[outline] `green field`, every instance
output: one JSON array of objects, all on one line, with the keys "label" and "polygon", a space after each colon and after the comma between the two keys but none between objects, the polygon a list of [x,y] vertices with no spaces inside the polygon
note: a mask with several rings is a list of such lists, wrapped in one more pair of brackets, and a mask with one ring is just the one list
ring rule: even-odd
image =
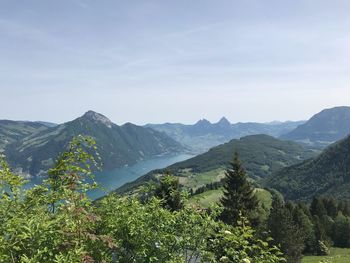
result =
[{"label": "green field", "polygon": [[205,208],[207,208],[216,203],[217,203],[222,195],[222,189],[218,189],[216,190],[210,190],[200,194],[196,195],[189,200],[190,202],[190,204],[197,204],[202,207]]},{"label": "green field", "polygon": [[303,257],[302,262],[303,263],[349,263],[350,261],[350,249],[346,248],[332,248],[331,250],[331,254],[328,256],[307,256]]},{"label": "green field", "polygon": [[[194,196],[189,200],[191,204],[198,204],[202,207],[207,208],[212,205],[218,202],[223,193],[223,191],[221,187],[220,189],[214,190],[210,190],[200,194]],[[270,193],[267,191],[263,189],[257,188],[255,191],[257,197],[260,202],[263,206],[268,208],[271,207],[272,198]]]},{"label": "green field", "polygon": [[192,172],[185,169],[182,170],[182,174],[179,177],[180,184],[188,188],[196,189],[205,185],[208,184],[219,181],[223,178],[225,177],[225,171],[223,168],[219,168],[206,172],[193,174]]}]

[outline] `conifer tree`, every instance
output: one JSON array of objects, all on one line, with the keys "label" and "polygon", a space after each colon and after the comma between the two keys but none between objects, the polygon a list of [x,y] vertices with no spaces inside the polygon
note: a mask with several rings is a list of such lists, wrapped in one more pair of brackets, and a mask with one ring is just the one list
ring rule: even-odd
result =
[{"label": "conifer tree", "polygon": [[159,186],[155,189],[155,196],[163,200],[163,206],[167,209],[174,211],[180,210],[183,206],[183,202],[181,194],[179,180],[175,177],[168,173],[161,178]]},{"label": "conifer tree", "polygon": [[310,218],[307,214],[309,212],[305,212],[303,205],[304,204],[299,204],[293,208],[293,220],[296,225],[296,227],[301,230],[300,231],[305,247],[304,252],[311,253],[313,252],[313,250],[315,242],[315,235],[312,222]]},{"label": "conifer tree", "polygon": [[327,215],[327,211],[325,207],[322,199],[318,197],[314,197],[310,206],[310,211],[313,216],[317,216],[321,218],[322,217],[326,215]]},{"label": "conifer tree", "polygon": [[324,200],[324,204],[327,211],[327,214],[334,219],[334,217],[335,219],[338,213],[336,200],[333,198],[329,198]]},{"label": "conifer tree", "polygon": [[237,153],[235,153],[230,169],[227,169],[225,173],[226,176],[224,186],[224,192],[223,196],[220,200],[220,204],[222,205],[223,209],[221,216],[221,220],[226,223],[234,226],[238,224],[239,219],[243,216],[249,220],[251,216],[253,211],[257,208],[258,201],[254,193],[254,189],[251,185],[247,180],[247,176],[245,171],[240,161]]},{"label": "conifer tree", "polygon": [[293,218],[293,212],[294,208],[292,204],[290,203],[285,204],[278,196],[273,197],[272,205],[270,213],[267,224],[272,238],[274,243],[280,246],[281,250],[286,257],[288,263],[299,263],[301,260],[302,252],[305,247],[304,243],[305,239],[303,229],[299,226],[299,222],[295,222]]}]

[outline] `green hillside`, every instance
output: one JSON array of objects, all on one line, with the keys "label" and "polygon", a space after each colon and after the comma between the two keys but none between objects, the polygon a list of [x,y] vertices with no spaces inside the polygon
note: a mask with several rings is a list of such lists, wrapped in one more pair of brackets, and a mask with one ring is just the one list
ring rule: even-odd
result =
[{"label": "green hillside", "polygon": [[85,135],[92,136],[96,141],[99,146],[99,151],[103,164],[103,169],[107,170],[136,163],[137,161],[149,158],[153,156],[177,153],[185,150],[183,147],[172,139],[164,134],[153,130],[128,123],[121,126],[114,124],[104,116],[95,112],[89,111],[83,116],[72,121],[39,132],[8,146],[6,150],[7,157],[14,168],[22,168],[23,172],[35,175],[45,172],[54,162],[54,158],[61,152],[73,137],[80,134]]},{"label": "green hillside", "polygon": [[118,191],[127,191],[145,183],[147,181],[156,179],[158,175],[168,171],[175,175],[180,177],[182,181],[187,181],[194,182],[192,188],[211,182],[217,181],[224,176],[220,171],[227,166],[231,160],[235,151],[239,153],[244,167],[249,175],[252,179],[259,180],[283,168],[312,157],[316,155],[314,151],[307,149],[296,143],[288,141],[282,141],[266,135],[253,135],[238,139],[234,139],[227,143],[218,146],[211,149],[207,152],[185,161],[174,164],[164,169],[153,171],[122,187]]},{"label": "green hillside", "polygon": [[350,198],[350,137],[348,137],[330,146],[322,153],[318,156],[314,158],[284,169],[270,176],[266,181],[266,185],[274,188],[283,193],[287,199],[310,199],[315,195],[331,195],[338,198]]},{"label": "green hillside", "polygon": [[0,120],[0,152],[3,152],[6,146],[19,140],[23,139],[24,137],[32,135],[47,129],[47,126],[44,124],[36,122],[15,121],[5,120]]}]

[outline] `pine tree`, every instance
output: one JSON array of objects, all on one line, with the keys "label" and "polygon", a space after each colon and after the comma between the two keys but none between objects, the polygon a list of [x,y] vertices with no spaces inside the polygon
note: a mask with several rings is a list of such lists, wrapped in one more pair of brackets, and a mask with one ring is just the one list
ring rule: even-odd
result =
[{"label": "pine tree", "polygon": [[285,204],[278,196],[274,196],[270,213],[267,224],[270,232],[273,239],[274,244],[280,246],[281,250],[286,257],[288,263],[298,263],[301,261],[302,253],[305,247],[304,242],[305,238],[304,236],[303,229],[298,226],[299,222],[295,222],[293,218],[293,212],[294,208],[291,203]]},{"label": "pine tree", "polygon": [[311,204],[310,208],[310,212],[313,216],[317,216],[321,218],[322,217],[326,215],[327,215],[327,211],[325,207],[322,199],[318,197],[314,197]]},{"label": "pine tree", "polygon": [[224,192],[223,196],[220,200],[220,204],[222,205],[223,209],[221,216],[221,220],[226,223],[231,225],[236,226],[238,222],[242,216],[250,220],[252,213],[257,207],[258,201],[254,193],[254,189],[251,185],[247,180],[247,176],[245,171],[240,161],[237,153],[235,153],[233,160],[231,164],[231,168],[226,170],[225,174],[226,176],[224,186]]},{"label": "pine tree", "polygon": [[336,218],[336,217],[338,213],[336,200],[333,198],[329,198],[324,200],[324,204],[327,211],[328,216],[332,217],[333,219]]},{"label": "pine tree", "polygon": [[317,216],[314,216],[313,222],[314,228],[315,237],[314,252],[318,255],[328,255],[329,253],[329,248],[331,244],[331,240],[330,239],[327,235],[324,224],[321,219]]},{"label": "pine tree", "polygon": [[307,215],[308,212],[305,213],[305,208],[303,204],[299,204],[293,208],[293,220],[296,225],[300,230],[300,232],[302,236],[303,242],[305,246],[304,252],[311,253],[313,252],[313,250],[315,242],[315,235],[312,222],[310,218],[312,218]]}]

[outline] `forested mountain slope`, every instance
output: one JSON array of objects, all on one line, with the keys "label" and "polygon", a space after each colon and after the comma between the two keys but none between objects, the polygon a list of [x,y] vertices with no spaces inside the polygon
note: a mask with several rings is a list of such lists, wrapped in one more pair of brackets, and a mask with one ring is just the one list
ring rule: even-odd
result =
[{"label": "forested mountain slope", "polygon": [[122,187],[119,191],[126,191],[143,184],[148,181],[153,180],[159,175],[168,171],[177,176],[194,178],[200,174],[212,171],[221,168],[226,168],[228,164],[232,161],[233,155],[236,150],[239,154],[244,167],[251,178],[258,180],[267,176],[283,168],[312,157],[316,155],[315,151],[307,149],[297,143],[289,141],[282,141],[267,135],[252,135],[237,139],[231,140],[230,142],[214,147],[207,152],[182,162],[171,165],[164,169],[152,171],[137,180]]},{"label": "forested mountain slope", "polygon": [[326,148],[323,153],[314,158],[286,168],[278,172],[273,174],[267,178],[266,185],[276,189],[284,194],[287,199],[310,199],[316,195],[330,195],[342,199],[350,199],[350,137],[348,137]]},{"label": "forested mountain slope", "polygon": [[4,151],[4,148],[8,145],[22,139],[27,136],[35,134],[48,128],[45,124],[37,122],[22,121],[2,120],[0,120],[0,152]]},{"label": "forested mountain slope", "polygon": [[163,133],[129,123],[119,126],[113,123],[106,117],[93,111],[89,111],[82,116],[72,121],[53,127],[44,130],[34,134],[8,146],[6,150],[7,157],[10,163],[17,169],[23,169],[23,173],[28,173],[31,175],[37,175],[46,171],[53,163],[56,156],[66,147],[73,137],[80,134],[91,136],[96,140],[103,164],[103,169],[111,169],[135,163],[140,160],[154,156],[181,152],[185,150],[180,144]]}]

